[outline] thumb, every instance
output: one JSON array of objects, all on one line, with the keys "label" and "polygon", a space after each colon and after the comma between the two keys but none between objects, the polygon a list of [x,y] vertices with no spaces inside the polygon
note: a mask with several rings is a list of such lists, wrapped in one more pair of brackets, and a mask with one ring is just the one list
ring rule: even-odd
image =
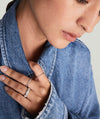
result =
[{"label": "thumb", "polygon": [[29,61],[29,64],[32,70],[35,74],[37,76],[44,72],[39,64],[33,61]]},{"label": "thumb", "polygon": [[45,85],[45,83],[49,83],[49,81],[47,77],[44,72],[40,66],[40,65],[33,61],[29,61],[29,64],[32,70],[35,74],[36,77],[38,77],[39,81],[43,82]]},{"label": "thumb", "polygon": [[32,70],[33,66],[37,63],[31,60],[27,62],[29,63],[29,65],[31,68]]}]

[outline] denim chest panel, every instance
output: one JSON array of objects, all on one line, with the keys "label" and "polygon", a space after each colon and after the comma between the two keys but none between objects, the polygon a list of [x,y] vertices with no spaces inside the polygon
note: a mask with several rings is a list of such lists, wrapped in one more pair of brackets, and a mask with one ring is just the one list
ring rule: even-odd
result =
[{"label": "denim chest panel", "polygon": [[[17,27],[16,29],[12,29],[12,31],[10,31],[10,27],[8,30],[8,24],[6,23],[8,15],[7,17],[6,14],[0,24],[0,58],[0,66],[3,65],[5,65],[19,72],[24,74],[29,77],[30,77],[34,76],[34,72],[31,69],[28,63],[24,54],[24,52],[21,43],[18,31],[17,32]],[[7,119],[5,118],[12,119],[21,119],[21,111],[23,107],[15,101],[5,92],[4,87],[4,85],[1,81],[0,83],[0,115],[0,119]],[[49,80],[52,74],[56,59],[56,55],[57,49],[53,47],[47,42],[45,45],[44,51],[43,52],[37,62],[41,67],[47,76]],[[4,74],[1,72],[0,70],[0,74]],[[18,24],[15,24],[15,28],[16,26]],[[49,57],[49,61],[48,59]],[[10,35],[11,34],[13,35]]]}]

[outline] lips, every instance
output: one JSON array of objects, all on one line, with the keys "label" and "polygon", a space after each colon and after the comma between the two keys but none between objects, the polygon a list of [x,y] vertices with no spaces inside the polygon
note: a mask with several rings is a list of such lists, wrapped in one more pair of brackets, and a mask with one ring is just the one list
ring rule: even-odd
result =
[{"label": "lips", "polygon": [[77,39],[75,38],[81,37],[81,35],[78,35],[74,33],[70,33],[65,31],[63,31],[63,34],[66,39],[71,42],[73,42]]}]

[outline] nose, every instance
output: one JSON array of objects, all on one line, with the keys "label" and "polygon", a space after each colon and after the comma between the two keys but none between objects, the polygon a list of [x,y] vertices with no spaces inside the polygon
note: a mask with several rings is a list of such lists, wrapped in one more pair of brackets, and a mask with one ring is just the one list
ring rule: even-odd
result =
[{"label": "nose", "polygon": [[92,32],[96,24],[97,24],[98,14],[97,10],[91,10],[93,11],[88,10],[88,12],[87,12],[83,15],[77,20],[77,24],[81,27],[81,29],[88,33]]}]

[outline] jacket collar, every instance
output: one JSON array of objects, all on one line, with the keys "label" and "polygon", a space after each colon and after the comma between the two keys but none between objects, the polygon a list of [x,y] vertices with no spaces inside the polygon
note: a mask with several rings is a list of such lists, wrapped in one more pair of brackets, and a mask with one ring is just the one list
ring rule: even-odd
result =
[{"label": "jacket collar", "polygon": [[[34,75],[34,74],[29,65],[24,53],[20,38],[19,33],[18,26],[16,18],[16,8],[19,3],[19,0],[16,0],[16,1],[6,13],[1,21],[2,21],[2,29],[1,31],[3,32],[2,39],[0,42],[1,42],[1,50],[3,58],[4,64],[2,65],[5,65],[13,69],[30,77]],[[44,47],[44,50],[41,55],[37,62],[41,66],[48,78],[50,78],[51,74],[52,74],[56,59],[56,56],[57,48],[54,47],[47,41]]]}]

